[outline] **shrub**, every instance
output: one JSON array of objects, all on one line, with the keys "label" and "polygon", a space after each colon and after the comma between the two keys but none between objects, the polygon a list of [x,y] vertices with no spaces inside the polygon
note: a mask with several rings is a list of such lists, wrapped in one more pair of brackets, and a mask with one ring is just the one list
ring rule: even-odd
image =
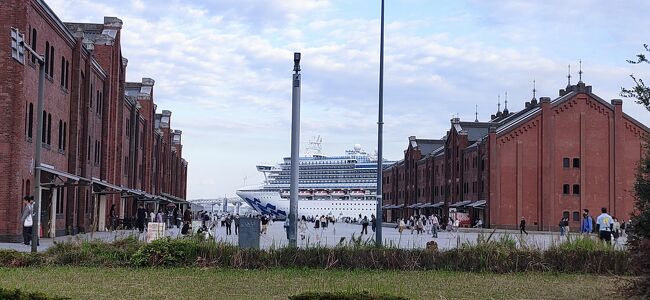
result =
[{"label": "shrub", "polygon": [[11,290],[2,288],[0,288],[0,299],[15,300],[37,300],[70,299],[68,298],[54,297],[50,297],[42,293],[28,292],[24,292],[19,289],[15,289]]},{"label": "shrub", "polygon": [[337,292],[333,293],[329,292],[308,292],[293,296],[289,296],[289,300],[403,300],[407,299],[407,298],[385,294],[381,294],[377,295],[368,293],[366,290],[362,292]]}]

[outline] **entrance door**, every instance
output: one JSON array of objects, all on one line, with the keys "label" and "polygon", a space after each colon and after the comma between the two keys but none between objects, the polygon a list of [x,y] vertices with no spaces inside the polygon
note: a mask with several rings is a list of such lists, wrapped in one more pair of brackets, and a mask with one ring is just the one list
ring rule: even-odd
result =
[{"label": "entrance door", "polygon": [[54,222],[51,217],[52,213],[52,191],[49,189],[41,189],[41,193],[40,220],[41,223],[39,224],[42,231],[41,237],[51,237],[51,222]]},{"label": "entrance door", "polygon": [[98,195],[99,199],[99,203],[98,224],[98,231],[105,231],[106,229],[106,195]]}]

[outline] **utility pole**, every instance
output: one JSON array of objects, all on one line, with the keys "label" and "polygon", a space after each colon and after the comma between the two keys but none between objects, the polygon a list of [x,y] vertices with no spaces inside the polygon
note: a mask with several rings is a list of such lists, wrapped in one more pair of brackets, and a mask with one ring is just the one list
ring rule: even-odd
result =
[{"label": "utility pole", "polygon": [[377,210],[376,221],[376,246],[382,246],[382,229],[383,209],[382,211],[383,201],[382,183],[383,177],[383,155],[382,151],[383,145],[383,73],[384,51],[384,0],[381,0],[381,16],[380,21],[381,25],[380,34],[380,61],[379,84],[379,93],[378,126],[378,142],[377,165],[377,189],[376,193],[377,205],[376,212]]},{"label": "utility pole", "polygon": [[43,56],[38,54],[37,52],[28,45],[24,43],[24,35],[20,46],[28,50],[37,61],[39,65],[39,77],[38,88],[37,109],[36,111],[37,115],[36,134],[34,164],[34,174],[33,181],[34,187],[33,222],[32,231],[31,252],[37,252],[37,247],[39,243],[39,231],[41,193],[40,192],[41,180],[40,176],[41,172],[40,168],[41,162],[42,139],[43,135],[42,127],[43,121],[44,91],[45,69],[45,60]]},{"label": "utility pole", "polygon": [[297,221],[298,199],[299,159],[300,120],[300,84],[301,86],[300,64],[301,54],[298,52],[294,52],[294,66],[292,97],[292,119],[291,142],[291,171],[290,194],[289,225],[289,247],[297,248]]}]

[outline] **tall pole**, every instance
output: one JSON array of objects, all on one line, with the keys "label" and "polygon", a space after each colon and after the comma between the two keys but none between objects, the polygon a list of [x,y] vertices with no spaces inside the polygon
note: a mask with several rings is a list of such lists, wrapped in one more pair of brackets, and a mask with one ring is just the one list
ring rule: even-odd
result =
[{"label": "tall pole", "polygon": [[290,192],[289,235],[289,247],[297,247],[297,221],[298,199],[299,157],[300,120],[300,62],[301,54],[297,51],[294,55],[294,67],[292,97],[292,120],[291,143],[291,175]]},{"label": "tall pole", "polygon": [[41,170],[40,169],[41,161],[42,139],[44,133],[42,129],[45,121],[43,117],[44,95],[45,65],[45,61],[43,57],[39,55],[30,47],[26,45],[22,45],[35,56],[39,64],[39,79],[38,84],[37,113],[36,136],[35,146],[34,169],[34,178],[33,176],[34,191],[33,222],[32,231],[31,252],[37,252],[37,247],[39,243],[39,229],[41,196],[40,189],[41,184],[40,179]]},{"label": "tall pole", "polygon": [[382,246],[382,225],[383,213],[382,209],[383,203],[382,183],[383,177],[383,150],[383,83],[383,73],[384,51],[384,0],[381,0],[381,16],[380,21],[381,25],[380,48],[380,60],[379,83],[379,93],[378,126],[378,141],[377,164],[377,188],[376,197],[377,201],[376,230],[376,246]]}]

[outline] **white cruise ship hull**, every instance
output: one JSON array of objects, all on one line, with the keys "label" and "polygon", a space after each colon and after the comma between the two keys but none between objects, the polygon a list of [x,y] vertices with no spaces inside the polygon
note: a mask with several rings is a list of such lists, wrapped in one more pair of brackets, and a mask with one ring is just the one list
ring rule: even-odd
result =
[{"label": "white cruise ship hull", "polygon": [[[365,216],[370,219],[371,215],[376,214],[376,200],[317,200],[299,199],[298,204],[298,218],[316,216],[326,216],[331,215],[339,219],[344,217],[357,218]],[[289,213],[289,199],[281,197],[280,193],[277,191],[258,189],[241,189],[235,193],[244,200],[259,213],[285,219]]]}]

